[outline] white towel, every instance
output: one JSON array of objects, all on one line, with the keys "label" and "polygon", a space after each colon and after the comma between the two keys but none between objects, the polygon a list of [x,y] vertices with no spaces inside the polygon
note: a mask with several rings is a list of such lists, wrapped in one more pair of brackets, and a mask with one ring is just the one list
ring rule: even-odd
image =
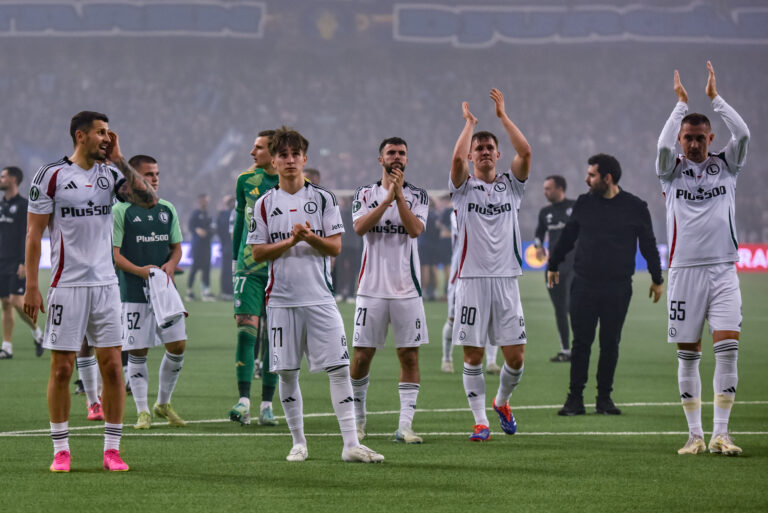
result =
[{"label": "white towel", "polygon": [[158,326],[162,329],[168,328],[180,320],[188,315],[185,309],[180,296],[169,276],[161,268],[151,268],[147,282],[148,290],[145,287],[145,293],[153,311]]}]

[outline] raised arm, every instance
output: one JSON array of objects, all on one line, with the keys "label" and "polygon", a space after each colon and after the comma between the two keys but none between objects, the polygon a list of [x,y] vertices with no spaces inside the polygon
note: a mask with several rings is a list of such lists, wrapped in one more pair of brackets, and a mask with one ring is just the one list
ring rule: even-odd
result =
[{"label": "raised arm", "polygon": [[678,70],[674,70],[674,75],[673,88],[678,100],[678,101],[663,128],[658,141],[657,146],[656,173],[661,178],[665,178],[670,175],[674,169],[677,159],[675,149],[675,145],[680,129],[681,122],[688,111],[688,96],[686,91],[681,82]]},{"label": "raised arm", "polygon": [[462,102],[462,114],[465,121],[465,125],[455,145],[452,161],[450,177],[454,187],[458,188],[467,180],[469,173],[468,156],[470,151],[471,139],[474,128],[478,121],[476,117],[470,112],[468,102]]},{"label": "raised arm", "polygon": [[493,88],[490,93],[490,97],[494,101],[496,108],[496,114],[501,121],[504,128],[508,135],[516,153],[511,164],[511,173],[520,181],[526,181],[530,172],[531,148],[528,142],[520,130],[511,120],[506,113],[504,99],[500,90]]},{"label": "raised arm", "polygon": [[39,267],[41,252],[41,242],[43,233],[49,222],[50,214],[37,214],[29,212],[27,217],[26,254],[25,258],[26,280],[26,289],[23,308],[24,312],[36,323],[38,312],[45,313],[43,301],[39,287]]},{"label": "raised arm", "polygon": [[714,69],[710,61],[708,61],[707,66],[709,74],[706,89],[706,93],[712,101],[712,107],[722,118],[731,133],[731,138],[723,150],[726,156],[726,161],[729,166],[734,166],[734,171],[738,171],[745,163],[747,150],[750,137],[750,133],[746,124],[739,114],[718,95],[716,85],[716,79]]},{"label": "raised arm", "polygon": [[120,188],[118,192],[121,199],[127,202],[133,203],[147,209],[154,207],[158,201],[158,197],[153,187],[140,175],[133,168],[125,159],[120,149],[118,137],[115,132],[111,131],[109,133],[111,141],[107,153],[107,157],[121,172],[125,178],[125,182]]},{"label": "raised arm", "polygon": [[[353,228],[357,235],[363,236],[375,226],[389,207],[392,202],[395,198],[395,189],[393,182],[387,190],[387,195],[384,200],[379,203],[376,207],[354,220],[353,224]],[[362,201],[359,198],[355,201]],[[400,171],[395,169],[393,172]]]}]

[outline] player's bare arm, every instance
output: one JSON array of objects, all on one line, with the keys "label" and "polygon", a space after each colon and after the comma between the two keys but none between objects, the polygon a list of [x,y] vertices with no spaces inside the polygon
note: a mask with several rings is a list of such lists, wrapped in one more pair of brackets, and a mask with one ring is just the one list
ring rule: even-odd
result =
[{"label": "player's bare arm", "polygon": [[679,71],[675,69],[673,79],[673,90],[677,98],[678,103],[665,123],[658,141],[657,146],[656,175],[664,179],[668,178],[675,168],[677,155],[675,149],[675,145],[680,129],[680,123],[687,112],[688,95],[680,79]]},{"label": "player's bare arm", "polygon": [[490,97],[494,102],[497,117],[501,120],[503,126],[508,135],[516,153],[511,165],[511,172],[518,180],[523,181],[527,180],[530,172],[531,148],[527,140],[517,126],[511,121],[506,112],[504,98],[500,90],[493,88],[490,93]]},{"label": "player's bare arm", "polygon": [[111,141],[107,151],[107,158],[121,171],[124,176],[126,181],[120,188],[118,192],[123,200],[147,209],[154,207],[158,201],[158,197],[156,192],[152,186],[140,175],[135,170],[125,159],[121,152],[118,137],[115,132],[111,131],[109,133]]},{"label": "player's bare arm", "polygon": [[707,61],[708,76],[707,85],[706,83],[705,91],[710,100],[714,100],[718,95],[716,85],[716,81],[715,72],[713,66],[710,61]]},{"label": "player's bare arm", "polygon": [[50,214],[37,214],[29,212],[27,215],[27,227],[25,262],[27,281],[23,307],[24,313],[36,323],[38,312],[45,312],[43,300],[39,288],[38,276],[41,251],[41,243],[43,233],[49,222]]},{"label": "player's bare arm", "polygon": [[275,243],[263,244],[255,244],[251,245],[252,256],[256,262],[263,262],[277,259],[299,242],[293,234],[291,237],[282,240]]},{"label": "player's bare arm", "polygon": [[181,243],[172,243],[168,245],[171,251],[167,262],[162,265],[161,268],[171,279],[171,280],[175,281],[175,272],[177,268],[182,255]]},{"label": "player's bare arm", "polygon": [[679,102],[688,103],[688,96],[687,92],[681,82],[678,70],[674,70],[674,75],[673,88]]},{"label": "player's bare arm", "polygon": [[[396,206],[402,223],[408,233],[409,237],[414,238],[418,237],[424,231],[424,225],[410,209],[404,196],[402,187],[404,182],[404,177],[400,176],[394,181],[395,197]],[[403,175],[401,171],[399,175]],[[400,170],[392,170],[396,171]]]},{"label": "player's bare arm", "polygon": [[149,277],[150,269],[158,267],[154,265],[138,266],[132,263],[124,256],[120,252],[120,246],[113,246],[113,259],[116,267],[121,270],[140,277],[146,281]]},{"label": "player's bare arm", "polygon": [[452,160],[450,177],[454,187],[459,187],[468,179],[469,171],[468,156],[470,152],[472,134],[478,120],[470,111],[468,102],[462,102],[462,115],[465,121],[465,125],[455,145]]},{"label": "player's bare arm", "polygon": [[[377,207],[355,220],[353,224],[354,231],[361,237],[375,226],[389,207],[389,206],[395,198],[395,189],[393,181],[388,189],[387,188],[388,193],[384,200]],[[399,170],[393,169],[394,172]]]},{"label": "player's bare arm", "polygon": [[293,237],[299,241],[304,241],[325,256],[330,256],[334,257],[339,255],[341,251],[341,234],[339,233],[326,237],[322,237],[311,231],[309,221],[304,225],[298,223],[294,225],[293,232]]}]

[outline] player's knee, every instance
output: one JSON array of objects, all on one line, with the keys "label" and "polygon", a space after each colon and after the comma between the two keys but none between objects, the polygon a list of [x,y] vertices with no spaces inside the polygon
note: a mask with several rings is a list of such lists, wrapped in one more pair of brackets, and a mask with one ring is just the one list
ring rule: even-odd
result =
[{"label": "player's knee", "polygon": [[68,386],[69,383],[74,370],[74,363],[69,361],[61,360],[63,361],[56,362],[52,369],[51,377],[54,382],[59,384],[63,383]]},{"label": "player's knee", "polygon": [[7,315],[13,312],[12,311],[13,306],[9,298],[5,297],[6,298],[2,298],[2,307],[3,313]]},{"label": "player's knee", "polygon": [[144,348],[145,349],[136,349],[128,351],[129,354],[133,356],[139,357],[143,357],[147,356],[148,352],[148,349]]},{"label": "player's knee", "polygon": [[464,349],[464,362],[470,365],[481,365],[484,355],[484,349],[475,347],[465,346]]},{"label": "player's knee", "polygon": [[184,353],[185,349],[186,342],[184,339],[179,341],[172,342],[165,345],[167,351],[172,354],[176,355],[180,355]]}]

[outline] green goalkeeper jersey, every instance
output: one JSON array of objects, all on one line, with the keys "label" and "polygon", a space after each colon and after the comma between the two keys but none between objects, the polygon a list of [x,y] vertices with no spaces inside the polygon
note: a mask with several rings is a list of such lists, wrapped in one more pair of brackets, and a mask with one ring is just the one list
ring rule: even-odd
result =
[{"label": "green goalkeeper jersey", "polygon": [[244,241],[246,241],[255,203],[261,195],[278,184],[279,178],[277,174],[271,175],[260,168],[250,171],[246,171],[238,177],[236,185],[236,214],[240,219],[235,222],[236,229],[242,227],[239,232],[233,234],[233,254],[237,256],[236,274],[255,274],[267,276],[268,262],[257,263],[253,258],[250,246]]},{"label": "green goalkeeper jersey", "polygon": [[[162,266],[170,256],[170,244],[181,243],[182,237],[177,212],[170,202],[160,199],[155,207],[148,209],[129,203],[117,203],[113,208],[114,223],[113,228],[113,246],[120,248],[121,255],[134,265],[142,267],[148,265]],[[138,276],[119,270],[117,271],[122,301],[133,303],[147,303],[143,290],[144,280]]]}]

